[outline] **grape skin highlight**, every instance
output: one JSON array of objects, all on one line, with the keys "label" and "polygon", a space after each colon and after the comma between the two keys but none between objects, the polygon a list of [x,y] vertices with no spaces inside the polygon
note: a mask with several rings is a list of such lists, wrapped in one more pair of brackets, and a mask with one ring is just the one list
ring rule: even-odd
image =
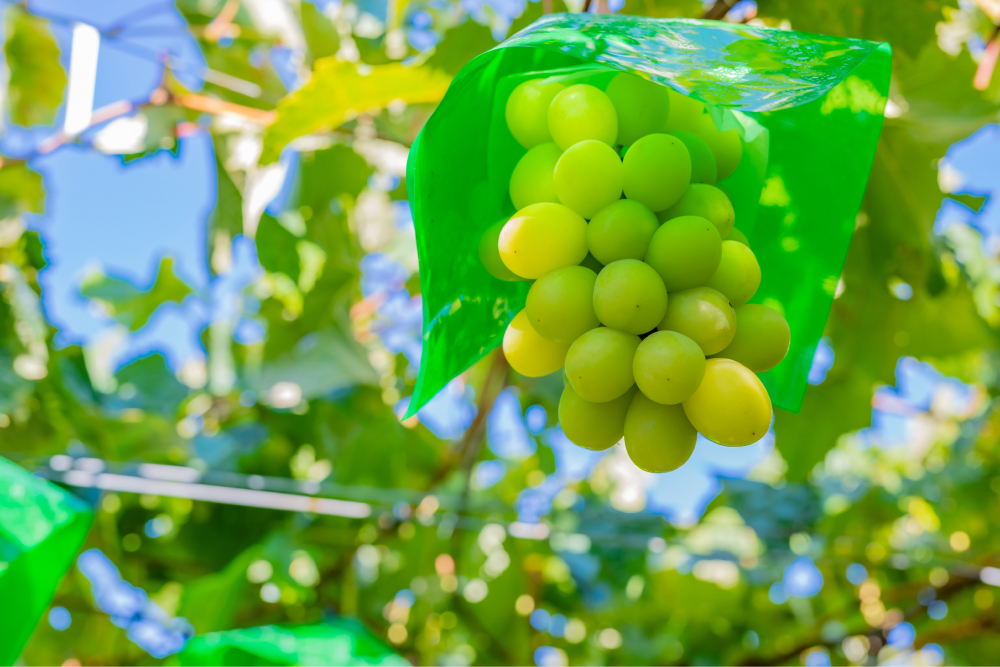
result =
[{"label": "grape skin highlight", "polygon": [[586,236],[588,223],[571,209],[561,204],[539,203],[523,208],[505,224],[499,235],[498,246],[500,256],[503,262],[513,273],[524,278],[535,279],[559,267],[579,264],[587,254]]},{"label": "grape skin highlight", "polygon": [[673,331],[658,331],[644,339],[638,347],[633,360],[633,371],[637,386],[649,398],[655,402],[670,405],[676,405],[688,399],[700,385],[705,371],[705,356],[696,342],[684,335]]},{"label": "grape skin highlight", "polygon": [[650,240],[659,227],[659,223],[656,217],[647,207],[633,200],[623,199],[614,202],[599,211],[590,221],[587,232],[588,246],[592,255],[599,261],[606,265],[622,259],[633,259],[642,260],[646,254]]},{"label": "grape skin highlight", "polygon": [[632,359],[640,341],[639,336],[604,327],[587,332],[578,338],[570,347],[566,355],[566,378],[579,396],[589,402],[602,403],[616,399],[634,385]]},{"label": "grape skin highlight", "polygon": [[735,312],[726,297],[714,289],[704,286],[671,293],[666,314],[658,327],[660,330],[675,331],[692,339],[699,345],[706,356],[718,353],[730,344],[735,334],[737,322]]},{"label": "grape skin highlight", "polygon": [[682,404],[685,413],[693,426],[706,437],[719,444],[732,447],[746,446],[758,441],[768,432],[772,417],[772,406],[766,390],[755,374],[734,360],[720,358],[707,360],[704,379],[696,392]]},{"label": "grape skin highlight", "polygon": [[558,411],[559,424],[570,441],[583,448],[598,451],[608,449],[619,441],[624,434],[626,416],[633,397],[637,390],[633,387],[618,398],[602,403],[595,403],[584,400],[575,392],[571,385],[567,383],[560,399]]},{"label": "grape skin highlight", "polygon": [[555,166],[553,178],[554,188],[559,200],[585,218],[590,219],[599,211],[621,197],[624,178],[624,172],[622,163],[614,149],[604,143],[594,140],[586,140],[575,144],[566,150],[558,160]]},{"label": "grape skin highlight", "polygon": [[624,437],[626,450],[633,463],[642,470],[653,473],[669,472],[682,466],[691,457],[697,441],[697,433],[680,405],[662,405],[651,400],[639,391],[632,400],[625,420]]},{"label": "grape skin highlight", "polygon": [[618,123],[617,116],[613,103],[602,90],[587,84],[576,84],[561,91],[553,98],[547,114],[548,124],[552,139],[561,149],[565,150],[582,141],[589,140],[596,140],[611,146],[615,145],[618,132]]},{"label": "grape skin highlight", "polygon": [[644,260],[659,274],[670,293],[703,285],[715,274],[721,258],[722,244],[716,227],[700,216],[683,216],[669,220],[657,229],[651,240]]},{"label": "grape skin highlight", "polygon": [[556,371],[562,368],[570,345],[555,343],[545,339],[532,328],[526,310],[522,310],[514,318],[508,326],[505,332],[502,345],[505,357],[515,371],[528,377],[540,377]]},{"label": "grape skin highlight", "polygon": [[563,152],[554,143],[548,142],[531,148],[520,160],[512,172],[509,191],[514,207],[519,210],[536,203],[560,203],[553,182],[555,166]]},{"label": "grape skin highlight", "polygon": [[667,312],[668,294],[662,280],[653,268],[640,260],[626,259],[608,264],[597,277],[593,294],[594,313],[605,326],[633,334],[641,334],[653,330]]},{"label": "grape skin highlight", "polygon": [[525,309],[534,329],[545,338],[555,342],[569,344],[585,332],[598,327],[600,323],[593,310],[593,295],[597,274],[584,266],[568,266],[551,271],[535,281],[528,292]]},{"label": "grape skin highlight", "polygon": [[505,116],[508,127],[516,140],[523,146],[529,149],[540,144],[552,141],[548,123],[548,111],[555,96],[566,88],[562,84],[555,81],[546,82],[540,78],[524,82],[517,86],[508,98],[505,109]]}]

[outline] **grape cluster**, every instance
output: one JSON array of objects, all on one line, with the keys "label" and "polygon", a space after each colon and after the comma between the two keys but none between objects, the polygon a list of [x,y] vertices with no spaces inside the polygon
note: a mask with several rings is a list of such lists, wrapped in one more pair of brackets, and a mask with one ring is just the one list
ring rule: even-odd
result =
[{"label": "grape cluster", "polygon": [[735,130],[719,132],[703,104],[640,77],[617,74],[604,90],[584,82],[568,86],[551,78],[524,81],[511,94],[506,105],[506,122],[514,138],[527,150],[510,175],[510,197],[518,212],[487,230],[478,250],[487,271],[501,280],[532,280],[525,308],[514,317],[504,335],[503,350],[512,368],[526,376],[543,376],[565,367],[566,384],[559,406],[559,422],[570,440],[587,449],[604,450],[624,438],[626,450],[636,466],[653,473],[678,469],[692,455],[698,432],[722,446],[746,446],[766,434],[773,414],[769,396],[756,374],[776,366],[789,350],[790,331],[782,315],[769,307],[747,303],[760,285],[761,270],[745,236],[736,228],[733,204],[716,182],[733,174],[742,158],[742,140]]}]

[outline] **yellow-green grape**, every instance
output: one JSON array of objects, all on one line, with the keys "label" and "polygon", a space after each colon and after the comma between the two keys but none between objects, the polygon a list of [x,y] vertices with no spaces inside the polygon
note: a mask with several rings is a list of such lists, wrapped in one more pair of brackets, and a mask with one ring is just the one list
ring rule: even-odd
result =
[{"label": "yellow-green grape", "polygon": [[590,252],[579,265],[590,269],[595,272],[595,274],[599,273],[604,268],[604,264],[598,261]]},{"label": "yellow-green grape", "polygon": [[769,307],[757,304],[746,304],[735,308],[737,323],[737,330],[732,342],[716,356],[735,360],[756,373],[762,373],[772,368],[782,361],[790,347],[790,331],[788,323],[780,313]]},{"label": "yellow-green grape", "polygon": [[593,292],[594,311],[601,322],[608,327],[633,334],[642,334],[654,329],[667,312],[668,294],[662,280],[654,269],[644,262],[632,258],[609,263],[598,275]]},{"label": "yellow-green grape", "polygon": [[705,141],[693,132],[679,130],[668,133],[682,141],[690,154],[692,165],[691,183],[708,184],[715,184],[717,180],[717,167],[715,158],[711,149]]},{"label": "yellow-green grape", "polygon": [[569,345],[556,343],[545,339],[532,328],[526,310],[522,310],[514,318],[508,326],[505,332],[502,345],[505,356],[511,367],[522,375],[530,377],[540,377],[557,371],[564,365]]},{"label": "yellow-green grape", "polygon": [[741,139],[736,129],[732,129],[720,132],[708,113],[700,117],[692,131],[700,136],[708,145],[714,154],[717,166],[717,177],[720,181],[730,176],[737,168],[742,158],[743,148]]},{"label": "yellow-green grape", "polygon": [[667,221],[659,227],[653,235],[644,259],[660,276],[669,292],[674,292],[702,285],[714,275],[720,263],[722,243],[716,227],[706,219],[698,216],[681,216]]},{"label": "yellow-green grape", "polygon": [[506,267],[522,278],[535,279],[557,268],[579,264],[587,254],[586,238],[587,222],[571,209],[561,204],[549,203],[539,203],[526,207],[514,215],[504,226],[499,234],[498,243],[499,254]]},{"label": "yellow-green grape", "polygon": [[498,245],[500,233],[507,221],[501,220],[486,230],[480,240],[478,247],[478,252],[480,260],[486,269],[492,276],[505,281],[521,281],[521,277],[513,273],[503,262],[500,256]]},{"label": "yellow-green grape", "polygon": [[704,103],[671,90],[669,94],[670,105],[667,121],[664,129],[668,132],[680,131],[692,131],[698,126],[700,118],[706,112]]},{"label": "yellow-green grape", "polygon": [[559,200],[585,218],[589,219],[603,208],[621,197],[624,176],[622,162],[615,150],[608,145],[596,140],[584,140],[569,147],[561,156],[556,164],[554,172],[554,187]]},{"label": "yellow-green grape", "polygon": [[[732,447],[746,446],[758,441],[767,433],[772,419],[772,406],[767,392],[760,380],[754,373],[736,361],[720,358],[707,360],[704,379],[699,387],[691,397],[682,403],[684,411],[693,426],[707,438],[719,444]],[[628,423],[626,419],[626,444],[628,435]]]},{"label": "yellow-green grape", "polygon": [[577,394],[570,384],[566,384],[559,403],[558,414],[560,427],[572,443],[590,450],[605,450],[617,443],[623,437],[626,415],[636,390],[634,387],[619,397],[610,401],[599,403],[586,401]]},{"label": "yellow-green grape", "polygon": [[574,341],[566,355],[566,378],[577,394],[585,400],[596,403],[602,403],[618,398],[634,385],[632,359],[640,341],[638,336],[613,329],[602,327],[587,332]]},{"label": "yellow-green grape", "polygon": [[519,210],[532,204],[545,202],[560,203],[555,191],[553,180],[555,166],[563,152],[554,143],[548,142],[531,148],[521,159],[513,170],[510,183],[510,195],[515,208]]},{"label": "yellow-green grape", "polygon": [[593,308],[593,294],[597,273],[583,266],[568,266],[551,271],[535,281],[528,292],[525,309],[528,314],[532,327],[543,337],[554,342],[569,344],[585,332],[600,326]]},{"label": "yellow-green grape", "polygon": [[541,78],[522,83],[514,89],[506,103],[505,114],[508,127],[516,140],[523,146],[529,149],[540,144],[552,141],[548,123],[548,111],[555,96],[566,88],[556,81],[546,81]]},{"label": "yellow-green grape", "polygon": [[691,158],[684,144],[678,138],[665,134],[650,134],[636,141],[625,154],[623,162],[624,170],[624,192],[627,198],[638,201],[654,211],[661,211],[674,205],[682,196],[690,183],[691,175]]},{"label": "yellow-green grape", "polygon": [[606,89],[606,93],[614,105],[618,120],[618,130],[617,143],[628,147],[643,136],[661,131],[668,119],[670,99],[667,88],[644,78],[625,73],[620,73],[614,77]]},{"label": "yellow-green grape", "polygon": [[624,433],[625,447],[631,461],[642,470],[653,473],[669,472],[682,466],[692,456],[697,440],[697,433],[680,405],[666,405],[654,402],[640,391],[633,398],[625,420]]},{"label": "yellow-green grape", "polygon": [[745,234],[735,227],[730,230],[729,234],[725,240],[731,240],[740,243],[749,247],[749,243],[748,239]]},{"label": "yellow-green grape", "polygon": [[722,255],[716,272],[705,284],[726,296],[734,307],[745,304],[756,292],[761,280],[761,271],[755,255],[749,247],[737,241],[726,240],[722,242]]},{"label": "yellow-green grape", "polygon": [[666,314],[657,329],[667,331],[675,331],[689,337],[699,345],[706,356],[722,351],[731,343],[735,333],[737,324],[735,312],[726,297],[714,289],[703,286],[677,292],[671,294]]},{"label": "yellow-green grape", "polygon": [[615,145],[618,132],[618,119],[613,103],[605,93],[596,87],[586,84],[577,84],[564,89],[553,98],[548,110],[548,126],[553,140],[563,151],[584,140],[596,140],[611,146]]},{"label": "yellow-green grape", "polygon": [[677,217],[691,215],[703,217],[713,223],[717,228],[721,238],[726,238],[735,223],[735,211],[729,198],[722,190],[715,186],[704,184],[692,184],[683,194],[678,201],[665,211],[658,214],[658,218],[661,222]]},{"label": "yellow-green grape", "polygon": [[599,211],[590,221],[587,232],[588,247],[592,255],[605,265],[622,259],[644,259],[650,240],[660,224],[656,217],[645,205],[632,200],[620,199]]},{"label": "yellow-green grape", "polygon": [[705,369],[705,356],[698,344],[683,334],[672,331],[658,331],[645,338],[640,344],[633,359],[633,372],[637,386],[649,398],[658,403],[672,405],[678,404],[690,397],[701,383]]}]

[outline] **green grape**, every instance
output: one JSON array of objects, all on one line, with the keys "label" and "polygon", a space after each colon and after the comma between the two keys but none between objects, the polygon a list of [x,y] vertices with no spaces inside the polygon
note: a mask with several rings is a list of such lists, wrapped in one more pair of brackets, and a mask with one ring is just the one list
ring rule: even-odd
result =
[{"label": "green grape", "polygon": [[605,266],[597,260],[589,251],[584,259],[579,265],[590,269],[596,273],[599,273]]},{"label": "green grape", "polygon": [[713,223],[717,228],[721,238],[726,238],[735,223],[735,212],[729,197],[719,188],[711,185],[703,184],[692,184],[683,194],[678,201],[665,211],[658,214],[658,218],[661,222],[680,216],[694,215],[702,217]]},{"label": "green grape", "polygon": [[[750,370],[733,360],[720,358],[707,360],[704,379],[693,395],[682,404],[685,413],[693,426],[707,438],[719,444],[732,447],[746,446],[758,441],[768,432],[772,417],[772,408],[769,396],[759,378]],[[626,444],[628,435],[628,421],[626,421]]]},{"label": "green grape", "polygon": [[633,372],[637,386],[649,398],[658,403],[672,405],[678,404],[690,397],[701,383],[705,368],[705,356],[698,344],[683,334],[671,331],[658,331],[645,338],[638,347],[633,360]]},{"label": "green grape", "polygon": [[660,330],[675,331],[689,337],[699,345],[706,356],[714,354],[724,349],[731,343],[736,331],[737,322],[734,310],[724,295],[713,289],[703,286],[671,293],[666,314],[658,327]]},{"label": "green grape", "polygon": [[625,420],[624,439],[626,450],[632,462],[641,469],[653,473],[669,472],[682,466],[692,456],[697,440],[697,432],[688,419],[680,405],[664,405],[653,401],[639,391],[633,398]]},{"label": "green grape", "polygon": [[693,132],[679,130],[668,133],[682,141],[690,154],[692,165],[691,183],[706,184],[715,184],[717,179],[717,167],[715,158],[711,149],[705,141]]},{"label": "green grape", "polygon": [[553,140],[561,149],[565,150],[582,141],[589,140],[599,141],[611,146],[615,145],[618,132],[618,120],[614,105],[607,95],[596,87],[586,84],[577,84],[564,89],[553,98],[548,110],[548,125]]},{"label": "green grape", "polygon": [[668,88],[643,78],[625,73],[615,75],[605,91],[612,102],[616,111],[618,120],[618,132],[617,143],[628,147],[643,136],[661,131],[668,119],[670,98]]},{"label": "green grape", "polygon": [[554,170],[562,152],[554,143],[549,142],[531,148],[521,159],[513,170],[510,183],[510,195],[515,208],[519,210],[535,203],[559,203],[553,183]]},{"label": "green grape", "polygon": [[704,103],[671,90],[669,94],[670,105],[668,117],[664,128],[666,132],[685,131],[692,131],[698,126],[700,117],[706,112]]},{"label": "green grape", "polygon": [[720,132],[709,114],[700,117],[692,131],[702,138],[708,145],[715,157],[717,168],[717,177],[720,181],[730,176],[736,169],[741,161],[743,152],[742,141],[736,129],[732,129]]},{"label": "green grape", "polygon": [[588,247],[592,255],[599,261],[606,264],[623,259],[643,259],[651,238],[659,226],[656,216],[645,206],[633,200],[621,199],[600,210],[589,223],[587,233]]},{"label": "green grape", "polygon": [[594,140],[585,140],[573,145],[564,152],[556,164],[553,179],[555,191],[560,201],[588,220],[602,209],[621,197],[624,176],[622,162],[613,148],[604,143]]},{"label": "green grape", "polygon": [[540,203],[531,205],[519,211],[505,224],[498,238],[499,254],[504,264],[515,274],[524,278],[535,279],[556,268],[579,264],[587,254],[586,240],[587,222],[569,208],[561,204],[551,203]]},{"label": "green grape", "polygon": [[623,437],[626,415],[634,395],[637,391],[634,387],[617,398],[607,402],[597,403],[586,401],[575,392],[571,385],[566,384],[559,403],[558,414],[560,427],[571,442],[581,447],[592,450],[605,450],[617,443]]},{"label": "green grape", "polygon": [[761,280],[761,271],[755,255],[749,247],[737,241],[727,240],[722,243],[722,250],[721,259],[715,273],[705,284],[726,296],[734,307],[745,304],[756,292]]},{"label": "green grape", "polygon": [[681,216],[667,221],[655,231],[644,259],[660,276],[669,292],[674,292],[702,285],[713,276],[719,266],[722,244],[716,227],[706,219],[698,216]]},{"label": "green grape", "polygon": [[566,356],[566,378],[577,394],[585,400],[596,403],[603,403],[618,398],[634,385],[632,359],[640,341],[638,336],[613,329],[602,327],[584,333],[570,346]]},{"label": "green grape", "polygon": [[642,334],[654,329],[667,312],[668,294],[662,280],[653,268],[641,261],[633,259],[624,259],[609,264],[598,274],[593,293],[594,311],[601,322],[608,327],[633,334]]},{"label": "green grape", "polygon": [[780,363],[787,353],[790,345],[790,331],[787,321],[778,311],[763,305],[753,304],[746,304],[735,308],[737,323],[737,330],[732,342],[715,356],[732,359],[745,366],[755,373],[763,373]]},{"label": "green grape", "polygon": [[478,251],[480,260],[488,272],[496,278],[506,281],[520,281],[521,277],[513,273],[503,262],[500,256],[498,245],[499,235],[508,220],[500,220],[485,231],[479,242]]},{"label": "green grape", "polygon": [[526,310],[522,310],[512,320],[505,331],[502,346],[506,358],[511,367],[522,375],[530,377],[540,377],[557,371],[564,365],[569,345],[556,343],[545,339],[532,328]]},{"label": "green grape", "polygon": [[627,198],[638,201],[654,211],[661,211],[675,204],[683,195],[689,184],[691,176],[691,158],[684,144],[678,138],[665,134],[651,134],[640,139],[633,144],[626,153],[623,161],[624,169],[624,192]]},{"label": "green grape", "polygon": [[548,123],[548,110],[555,96],[566,88],[556,81],[547,81],[539,78],[522,83],[516,87],[507,100],[505,111],[505,116],[508,127],[516,140],[523,146],[529,149],[540,144],[552,141]]},{"label": "green grape", "polygon": [[597,273],[583,266],[568,266],[553,270],[537,279],[531,287],[527,295],[526,308],[532,327],[543,337],[554,342],[569,344],[585,332],[601,326],[593,310],[593,294]]},{"label": "green grape", "polygon": [[730,230],[729,234],[725,240],[731,240],[740,243],[749,247],[749,242],[745,234],[738,229],[734,227]]}]

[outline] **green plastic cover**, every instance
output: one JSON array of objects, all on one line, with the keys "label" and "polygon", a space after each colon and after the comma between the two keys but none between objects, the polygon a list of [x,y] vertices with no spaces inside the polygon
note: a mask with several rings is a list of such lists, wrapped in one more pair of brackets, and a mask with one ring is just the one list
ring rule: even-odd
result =
[{"label": "green plastic cover", "polygon": [[71,565],[90,528],[92,513],[89,505],[55,485],[39,478],[4,458],[0,458],[0,665],[11,665],[17,659],[43,613],[50,603],[60,581]]},{"label": "green plastic cover", "polygon": [[[767,134],[757,149],[744,151],[744,160],[735,174],[721,183],[734,198],[737,226],[746,233],[762,268],[762,283],[752,302],[765,303],[783,312],[791,327],[791,348],[783,363],[761,376],[776,407],[797,412],[804,396],[809,370],[837,288],[876,149],[889,87],[892,52],[888,44],[703,20],[552,13],[465,65],[410,150],[406,182],[416,228],[424,315],[422,363],[407,417],[413,414],[451,380],[501,343],[506,325],[523,306],[529,285],[492,278],[478,260],[477,245],[482,233],[497,220],[514,214],[504,179],[525,150],[512,141],[496,139],[503,124],[502,105],[515,80],[583,67],[631,72],[718,107],[709,109],[718,126],[739,128],[748,142]],[[762,157],[767,164],[747,164]]]},{"label": "green plastic cover", "polygon": [[407,665],[411,664],[378,639],[359,622],[353,619],[335,618],[317,624],[296,626],[264,626],[218,632],[197,636],[190,640],[178,657],[182,665],[227,666],[237,665]]}]

